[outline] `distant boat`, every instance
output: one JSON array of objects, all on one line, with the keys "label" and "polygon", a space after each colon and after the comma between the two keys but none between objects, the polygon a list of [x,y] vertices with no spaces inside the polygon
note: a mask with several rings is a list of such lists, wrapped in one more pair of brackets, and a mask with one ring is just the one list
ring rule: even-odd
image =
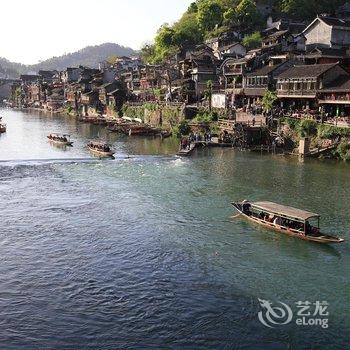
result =
[{"label": "distant boat", "polygon": [[[270,202],[254,202],[244,201],[242,202],[233,202],[232,204],[237,211],[243,216],[249,220],[269,229],[305,240],[320,243],[339,243],[344,242],[344,239],[328,235],[321,233],[319,226],[320,218],[318,214]],[[317,226],[313,226],[308,222],[313,219],[317,219]]]},{"label": "distant boat", "polygon": [[7,129],[6,126],[6,124],[1,123],[0,126],[0,133],[5,133]]},{"label": "distant boat", "polygon": [[91,141],[87,146],[87,147],[92,153],[101,157],[113,157],[114,153],[115,153],[108,144],[100,141]]},{"label": "distant boat", "polygon": [[70,135],[66,134],[62,134],[62,135],[55,133],[51,133],[51,134],[47,136],[48,140],[53,143],[55,144],[67,146],[73,146],[73,142],[70,139]]}]

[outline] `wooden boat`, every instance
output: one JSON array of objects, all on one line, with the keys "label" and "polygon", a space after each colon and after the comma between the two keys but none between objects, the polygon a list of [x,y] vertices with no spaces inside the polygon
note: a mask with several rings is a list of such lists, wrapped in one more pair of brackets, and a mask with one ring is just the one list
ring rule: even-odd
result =
[{"label": "wooden boat", "polygon": [[121,120],[122,121],[118,121],[113,124],[110,124],[107,128],[109,131],[114,132],[118,132],[126,134],[128,134],[129,129],[136,124],[129,121]]},{"label": "wooden boat", "polygon": [[0,133],[5,133],[7,129],[6,126],[6,124],[1,123],[0,126]]},{"label": "wooden boat", "polygon": [[50,143],[51,141],[52,143],[64,146],[73,146],[73,142],[70,139],[70,135],[66,134],[62,134],[62,135],[54,133],[51,134],[47,136],[47,137]]},{"label": "wooden boat", "polygon": [[87,146],[90,152],[100,157],[113,157],[114,153],[109,145],[103,142],[97,141],[91,141]]},{"label": "wooden boat", "polygon": [[[319,226],[320,220],[320,215],[307,211],[270,202],[254,202],[245,201],[241,202],[233,202],[232,204],[234,207],[241,215],[249,220],[262,226],[276,231],[282,233],[305,240],[320,243],[339,243],[344,242],[344,239],[337,237],[321,233]],[[317,222],[317,226],[312,226],[309,221],[316,220]]]},{"label": "wooden boat", "polygon": [[122,132],[130,136],[132,135],[135,136],[144,136],[155,135],[160,133],[160,129],[155,128],[150,126],[146,124],[127,124],[125,125],[124,125],[120,128],[121,132]]}]

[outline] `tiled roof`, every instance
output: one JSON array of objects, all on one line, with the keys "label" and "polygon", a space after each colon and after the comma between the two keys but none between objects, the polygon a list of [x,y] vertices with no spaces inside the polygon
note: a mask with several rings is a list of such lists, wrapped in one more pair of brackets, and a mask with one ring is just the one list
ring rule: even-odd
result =
[{"label": "tiled roof", "polygon": [[305,55],[307,56],[322,56],[341,57],[346,56],[346,51],[343,49],[339,49],[324,47],[320,47],[316,46]]},{"label": "tiled roof", "polygon": [[283,31],[278,31],[274,33],[271,34],[262,41],[264,41],[272,39],[276,39],[288,33],[288,30],[281,30]]},{"label": "tiled roof", "polygon": [[326,92],[339,91],[346,91],[350,92],[350,75],[343,75],[323,88],[321,91]]},{"label": "tiled roof", "polygon": [[333,67],[334,67],[339,63],[335,63],[331,64],[309,65],[294,66],[283,72],[278,76],[279,79],[294,78],[298,78],[317,77],[321,75],[326,72]]},{"label": "tiled roof", "polygon": [[266,76],[270,74],[272,72],[281,65],[276,65],[270,66],[268,65],[248,74],[248,76]]},{"label": "tiled roof", "polygon": [[328,25],[338,27],[345,27],[350,30],[350,21],[338,18],[330,17],[320,17],[320,19]]}]

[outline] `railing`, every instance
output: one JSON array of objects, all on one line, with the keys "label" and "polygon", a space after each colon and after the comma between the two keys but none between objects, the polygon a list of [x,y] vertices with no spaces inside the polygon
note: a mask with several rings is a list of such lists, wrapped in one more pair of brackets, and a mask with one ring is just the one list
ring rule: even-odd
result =
[{"label": "railing", "polygon": [[339,95],[341,96],[333,95],[325,95],[320,98],[320,102],[333,101],[343,101],[350,102],[350,95]]},{"label": "railing", "polygon": [[227,86],[227,88],[232,89],[241,89],[243,88],[243,84],[241,83],[228,83]]},{"label": "railing", "polygon": [[292,96],[311,96],[316,95],[317,90],[277,90],[277,95],[280,96],[287,96],[285,95]]},{"label": "railing", "polygon": [[139,107],[143,106],[146,103],[151,103],[155,105],[162,106],[182,107],[184,106],[184,103],[179,102],[176,102],[156,101],[140,101],[136,102],[127,102],[126,105],[130,106]]},{"label": "railing", "polygon": [[231,69],[225,68],[224,74],[226,75],[226,74],[230,75],[228,74],[242,74],[243,72],[243,70],[239,68],[235,68]]},{"label": "railing", "polygon": [[250,127],[250,126],[255,127],[261,127],[265,125],[264,121],[262,120],[252,121],[254,120],[243,120],[239,121],[233,120],[229,120],[219,119],[218,124],[219,128],[223,130],[228,130],[232,131],[235,129],[235,125],[238,124],[239,124]]}]

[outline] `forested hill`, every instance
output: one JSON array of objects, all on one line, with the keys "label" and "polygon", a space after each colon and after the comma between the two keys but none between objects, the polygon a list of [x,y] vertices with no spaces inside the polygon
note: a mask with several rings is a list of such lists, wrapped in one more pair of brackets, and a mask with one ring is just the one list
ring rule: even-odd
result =
[{"label": "forested hill", "polygon": [[266,18],[270,13],[275,19],[280,17],[296,20],[309,21],[317,15],[326,13],[332,16],[338,7],[350,0],[196,0],[189,7],[179,20],[173,25],[164,24],[158,31],[153,44],[150,44],[143,47],[142,54],[145,60],[155,63],[160,62],[179,48],[188,45],[198,44],[207,38],[213,37],[231,28],[240,29],[253,32],[255,30],[263,29],[266,24]]},{"label": "forested hill", "polygon": [[4,58],[0,58],[0,75],[6,75],[6,74],[12,78],[16,77],[20,74],[31,72],[37,72],[40,70],[62,70],[70,66],[75,66],[84,65],[93,68],[98,66],[98,63],[112,56],[126,56],[136,54],[133,49],[112,43],[106,43],[99,45],[86,47],[76,52],[67,54],[60,56],[51,58],[34,65],[26,65],[11,62]]}]

